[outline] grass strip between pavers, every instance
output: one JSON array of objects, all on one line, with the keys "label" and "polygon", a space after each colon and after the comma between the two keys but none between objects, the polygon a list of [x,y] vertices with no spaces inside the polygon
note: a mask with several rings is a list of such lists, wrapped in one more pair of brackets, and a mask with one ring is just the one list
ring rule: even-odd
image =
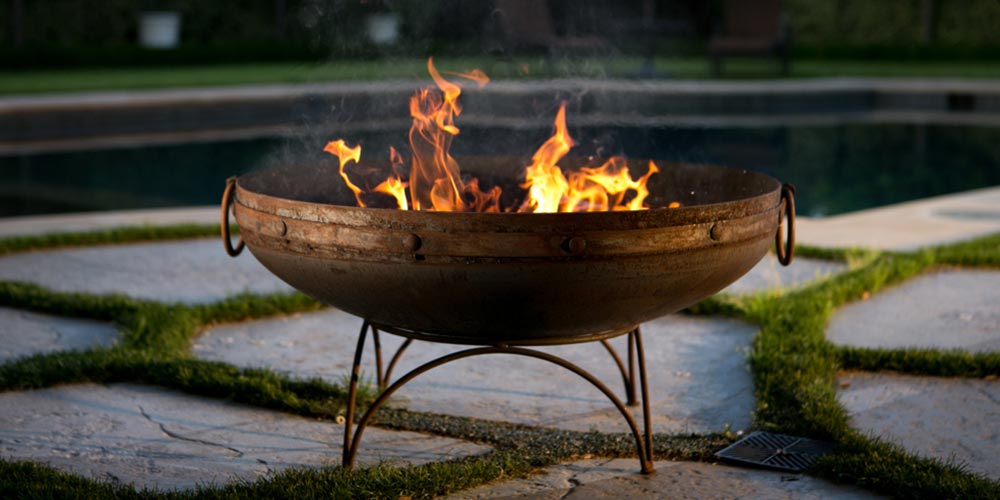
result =
[{"label": "grass strip between pavers", "polygon": [[916,348],[894,349],[861,348],[845,346],[838,346],[835,351],[842,369],[860,371],[889,371],[914,375],[945,377],[980,378],[991,380],[1000,377],[1000,352],[972,353],[956,349],[948,350]]},{"label": "grass strip between pavers", "polygon": [[[755,428],[830,440],[839,444],[836,452],[821,461],[811,472],[837,481],[855,484],[880,493],[911,498],[1000,498],[1000,485],[944,461],[913,457],[899,447],[852,431],[834,392],[838,369],[892,370],[946,376],[997,376],[997,356],[937,350],[881,350],[833,347],[823,334],[831,313],[838,307],[940,266],[1000,267],[1000,233],[975,240],[909,253],[800,247],[798,255],[848,262],[849,270],[792,291],[712,297],[687,312],[744,318],[761,326],[750,359],[756,390]],[[114,321],[124,330],[122,347],[31,356],[0,365],[0,390],[17,390],[84,381],[148,383],[300,414],[326,418],[341,412],[344,388],[317,380],[294,380],[266,370],[239,369],[228,364],[191,359],[186,352],[195,335],[207,325],[317,309],[321,305],[300,294],[243,295],[208,305],[162,304],[119,296],[53,292],[33,285],[0,281],[0,305],[56,314]],[[0,493],[83,496],[233,498],[251,496],[353,496],[429,498],[506,477],[522,476],[539,467],[587,455],[634,456],[634,443],[629,435],[573,432],[398,410],[381,410],[377,417],[379,426],[430,433],[491,444],[495,450],[480,456],[403,468],[377,466],[349,472],[336,467],[288,470],[265,480],[186,492],[161,493],[105,484],[33,464],[0,460]],[[0,254],[43,248],[218,235],[218,226],[173,226],[0,240]],[[655,436],[653,445],[658,459],[713,460],[711,453],[731,441],[732,436]]]},{"label": "grass strip between pavers", "polygon": [[[221,234],[219,225],[185,224],[163,226],[132,226],[82,232],[57,232],[37,235],[8,237],[0,239],[0,255],[26,251],[66,247],[73,247],[151,241],[180,240],[200,237],[217,236]],[[233,235],[239,234],[238,227],[234,225],[230,228]]]}]

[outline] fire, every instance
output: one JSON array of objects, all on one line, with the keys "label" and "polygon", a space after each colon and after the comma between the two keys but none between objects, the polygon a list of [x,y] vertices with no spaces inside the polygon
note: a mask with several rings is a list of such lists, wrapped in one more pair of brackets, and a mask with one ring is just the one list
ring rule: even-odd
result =
[{"label": "fire", "polygon": [[366,207],[360,196],[361,189],[351,182],[345,171],[345,167],[349,161],[360,162],[361,146],[356,146],[353,148],[348,147],[344,140],[340,139],[330,142],[325,146],[324,151],[338,157],[340,166],[339,173],[349,188],[355,195],[357,202],[360,207]]},{"label": "fire", "polygon": [[574,144],[568,133],[565,120],[565,103],[561,103],[555,122],[555,133],[533,154],[532,163],[525,170],[526,181],[521,187],[528,189],[528,198],[522,206],[519,212],[559,212],[562,205],[563,197],[569,190],[570,184],[556,163],[566,155]]},{"label": "fire", "polygon": [[[640,210],[645,208],[644,202],[648,194],[647,183],[649,178],[660,170],[651,160],[646,174],[638,179],[632,179],[622,156],[612,158],[599,168],[581,168],[580,172],[571,174],[571,188],[565,198],[564,211]],[[629,201],[625,203],[625,197],[630,189],[637,194]]]},{"label": "fire", "polygon": [[[451,142],[460,131],[454,120],[463,110],[458,100],[462,87],[445,79],[428,58],[427,68],[437,88],[419,89],[410,100],[410,113],[413,120],[409,135],[411,158],[408,179],[403,179],[405,160],[395,148],[389,148],[393,173],[369,191],[391,196],[400,210],[468,211],[489,212],[512,211],[532,213],[542,213],[647,209],[648,181],[660,169],[650,160],[646,174],[636,179],[632,179],[625,157],[614,156],[599,167],[585,167],[567,173],[557,164],[576,145],[569,135],[566,123],[566,102],[561,103],[555,119],[553,134],[533,155],[531,164],[525,167],[525,180],[520,186],[526,190],[524,201],[515,207],[500,207],[502,189],[496,185],[486,191],[481,190],[478,179],[463,181],[458,163],[450,154]],[[361,146],[349,147],[343,139],[327,143],[324,151],[337,156],[340,162],[340,175],[353,193],[360,208],[366,206],[362,199],[363,190],[351,181],[344,167],[351,161],[360,162]],[[489,77],[479,69],[465,73],[444,72],[449,75],[474,82],[481,88],[489,82]],[[673,202],[669,208],[680,206]]]},{"label": "fire", "polygon": [[395,173],[373,189],[373,191],[385,193],[395,198],[399,209],[404,210],[409,209],[405,190],[409,183],[404,182],[398,172],[404,163],[402,157],[394,148],[390,146],[390,159]]},{"label": "fire", "polygon": [[[612,157],[603,165],[596,168],[584,167],[576,172],[570,172],[567,177],[556,163],[567,154],[574,144],[567,131],[565,120],[565,101],[560,107],[555,120],[555,133],[538,150],[533,157],[533,163],[526,168],[526,182],[521,186],[528,189],[528,198],[518,211],[539,213],[622,210],[641,210],[648,207],[643,203],[648,196],[647,183],[650,177],[660,170],[651,160],[646,174],[638,179],[632,180],[625,158],[621,156]],[[636,194],[626,203],[625,198],[630,189]]]}]

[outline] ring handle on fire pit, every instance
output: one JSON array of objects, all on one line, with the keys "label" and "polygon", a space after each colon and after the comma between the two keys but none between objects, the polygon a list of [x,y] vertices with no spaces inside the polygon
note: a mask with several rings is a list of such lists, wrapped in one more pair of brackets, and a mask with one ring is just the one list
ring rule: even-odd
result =
[{"label": "ring handle on fire pit", "polygon": [[221,235],[226,252],[229,256],[234,257],[239,256],[245,245],[241,237],[234,249],[230,238],[229,217],[230,206],[232,205],[234,189],[236,182],[236,176],[227,179],[226,184],[221,203]]},{"label": "ring handle on fire pit", "polygon": [[[794,256],[795,238],[795,210],[794,195],[795,189],[793,185],[786,183],[782,185],[781,194],[781,208],[779,214],[779,225],[776,232],[775,239],[776,251],[779,262],[784,266],[788,266],[792,261]],[[784,242],[782,237],[783,229],[783,220],[787,214],[788,221],[787,236]]]}]

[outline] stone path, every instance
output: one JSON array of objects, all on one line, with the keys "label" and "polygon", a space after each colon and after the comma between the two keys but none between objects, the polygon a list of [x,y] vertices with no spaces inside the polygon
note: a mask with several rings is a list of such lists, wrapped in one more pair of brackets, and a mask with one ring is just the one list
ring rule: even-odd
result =
[{"label": "stone path", "polygon": [[841,263],[798,257],[794,259],[794,265],[788,266],[782,266],[771,254],[763,259],[747,274],[726,288],[723,292],[733,294],[742,294],[781,289],[786,290],[802,286],[845,270],[847,266]]},{"label": "stone path", "polygon": [[224,299],[242,292],[262,293],[291,292],[291,288],[279,280],[248,255],[237,259],[227,257],[218,238],[207,238],[202,240],[101,246],[21,253],[0,258],[0,280],[19,281],[34,283],[55,291],[101,294],[119,293],[135,298],[169,302],[206,303]]},{"label": "stone path", "polygon": [[[955,460],[973,470],[1000,481],[1000,426],[1000,382],[994,377],[988,380],[953,379],[874,373],[845,373],[840,377],[839,399],[849,413],[856,428],[887,439],[916,454],[943,460]],[[892,289],[843,307],[833,314],[826,334],[834,344],[862,347],[898,349],[910,347],[960,350],[970,352],[1000,352],[1000,272],[989,270],[946,270],[920,276]]]},{"label": "stone path", "polygon": [[[0,393],[3,425],[0,429],[0,453],[11,458],[38,461],[81,475],[155,489],[189,489],[199,485],[220,485],[235,480],[253,481],[292,467],[317,466],[339,464],[344,426],[218,400],[181,394],[157,388],[120,384],[108,387],[84,384],[32,391]],[[486,447],[452,439],[432,437],[410,432],[391,432],[373,428],[366,432],[357,461],[369,465],[381,462],[422,463],[487,452]]]},{"label": "stone path", "polygon": [[[732,320],[696,318],[672,315],[643,325],[655,432],[680,433],[722,432],[728,425],[734,430],[749,429],[754,402],[752,382],[745,358],[756,330],[749,325]],[[618,412],[600,392],[569,371],[536,359],[507,355],[493,355],[466,359],[431,371],[413,380],[397,393],[400,403],[413,410],[496,420],[501,414],[503,421],[584,431],[626,432],[628,428]],[[222,326],[207,331],[193,346],[196,356],[251,367],[264,366],[300,377],[320,376],[338,382],[350,369],[361,320],[345,313],[333,310],[294,317]],[[543,348],[589,370],[624,399],[621,377],[608,352],[596,343]],[[416,341],[406,352],[395,371],[395,378],[429,360],[460,349],[456,346]],[[386,364],[402,340],[383,333],[382,348]],[[369,378],[374,376],[374,351],[370,341],[363,367]],[[620,354],[626,354],[623,337],[615,343]]]},{"label": "stone path", "polygon": [[896,443],[913,454],[960,463],[970,470],[1000,481],[1000,459],[996,456],[1000,447],[1000,383],[996,379],[984,380],[906,376],[887,373],[846,373],[840,379],[839,400],[848,411],[856,428]]},{"label": "stone path", "polygon": [[950,349],[960,349],[971,352],[983,352],[1000,351],[1000,271],[970,270],[946,270],[917,277],[895,288],[881,292],[865,300],[846,305],[834,313],[826,335],[833,344],[862,347],[896,349],[910,347]]},{"label": "stone path", "polygon": [[69,350],[83,350],[95,347],[110,347],[116,344],[119,337],[118,331],[110,324],[86,320],[65,318],[0,307],[0,346],[0,363],[30,355]]},{"label": "stone path", "polygon": [[522,499],[545,500],[572,499],[691,499],[695,500],[732,498],[753,499],[785,498],[827,500],[851,500],[882,498],[856,487],[832,484],[826,481],[807,476],[741,468],[706,463],[661,461],[655,463],[657,474],[650,476],[635,474],[635,460],[617,459],[591,459],[551,466],[538,475],[484,486],[445,497],[449,500],[498,499]]},{"label": "stone path", "polygon": [[[0,456],[45,462],[82,475],[165,490],[260,478],[294,465],[311,467],[338,462],[342,426],[144,386],[82,384],[32,391],[0,393]],[[290,290],[247,254],[235,259],[225,256],[217,239],[30,252],[0,257],[0,280],[22,280],[65,292],[113,293],[166,302],[206,303],[247,291],[262,293]],[[971,470],[998,480],[1000,439],[995,423],[1000,415],[1000,381],[949,379],[870,373],[842,373],[837,394],[856,428],[899,444],[914,454],[962,462]],[[749,428],[755,400],[745,357],[756,329],[748,324],[721,318],[671,316],[644,324],[656,432],[708,432]],[[826,333],[833,344],[896,349],[911,346],[995,353],[1000,344],[1000,272],[942,269],[836,310]],[[509,356],[492,356],[463,361],[429,372],[402,389],[393,404],[414,409],[578,430],[622,431],[623,423],[602,395],[571,375],[540,361]],[[808,477],[698,463],[657,462],[657,476],[637,476],[635,460],[589,459],[551,467],[530,478],[502,482],[461,493],[454,498],[591,498],[595,497],[682,498],[728,497],[867,498],[868,492]],[[333,309],[312,313],[215,327],[203,333],[192,347],[192,355],[242,366],[267,366],[292,375],[338,381],[348,368],[360,320]],[[0,308],[0,361],[5,362],[32,354],[113,345],[119,335],[112,325]],[[851,215],[859,234],[844,236],[849,224],[825,220],[800,226],[799,242],[809,244],[871,242],[879,248],[902,248],[941,243],[994,230],[989,217],[965,218],[987,223],[962,225],[965,232],[931,225],[915,239],[889,229],[878,232],[878,241],[864,239],[902,209],[891,207]],[[364,436],[359,460],[417,463],[486,452],[486,447],[460,441],[371,428]],[[793,287],[844,270],[843,265],[799,258],[792,268],[781,268],[769,257],[726,292],[736,294]],[[945,217],[1000,211],[991,189],[906,206],[905,212]],[[620,395],[621,380],[607,353],[596,344],[550,348],[592,371]],[[99,215],[95,228],[138,221],[214,222],[215,210]],[[396,375],[455,347],[415,342],[397,367]],[[0,219],[0,235],[17,234],[33,223]],[[78,219],[47,218],[47,230],[72,230]],[[384,334],[383,347],[387,359],[401,341]],[[363,365],[368,375],[374,372],[370,345]]]}]

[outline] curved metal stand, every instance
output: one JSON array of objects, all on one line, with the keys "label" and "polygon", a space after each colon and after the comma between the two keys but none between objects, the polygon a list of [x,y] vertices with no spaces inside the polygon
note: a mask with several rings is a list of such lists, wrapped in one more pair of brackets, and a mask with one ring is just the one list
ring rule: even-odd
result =
[{"label": "curved metal stand", "polygon": [[[537,350],[507,345],[469,348],[434,359],[412,370],[387,387],[390,372],[412,339],[407,339],[394,356],[386,372],[382,374],[381,351],[378,329],[365,320],[360,333],[352,368],[345,425],[343,460],[343,468],[352,469],[360,440],[369,421],[383,404],[399,389],[414,378],[436,367],[465,358],[489,354],[509,354],[529,357],[546,361],[569,370],[589,382],[609,399],[624,417],[635,439],[642,474],[653,474],[652,438],[650,412],[643,346],[638,327],[629,332],[629,368],[627,373],[624,365],[615,351],[606,341],[602,341],[618,365],[624,380],[630,404],[634,404],[635,379],[634,375],[633,354],[637,353],[645,436],[640,432],[632,415],[619,398],[604,384],[590,373],[565,359]],[[358,422],[356,431],[352,434],[361,361],[368,328],[372,329],[376,350],[379,385],[383,390]]]},{"label": "curved metal stand", "polygon": [[626,403],[629,407],[637,405],[635,389],[635,353],[636,335],[639,327],[629,332],[627,336],[628,348],[628,365],[627,369],[617,352],[607,339],[601,340],[601,343],[606,349],[616,364],[621,374],[624,385],[626,397]]}]

